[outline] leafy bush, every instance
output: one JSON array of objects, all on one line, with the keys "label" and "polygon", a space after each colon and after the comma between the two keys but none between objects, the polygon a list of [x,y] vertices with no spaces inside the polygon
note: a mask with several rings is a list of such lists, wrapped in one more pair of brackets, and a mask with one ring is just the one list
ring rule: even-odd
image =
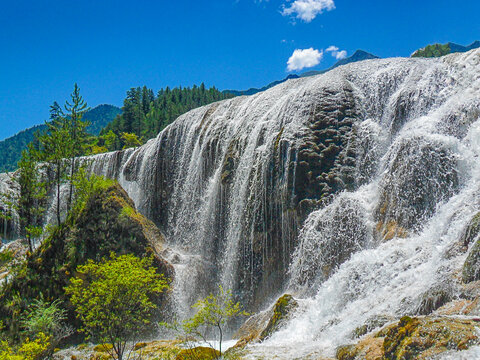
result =
[{"label": "leafy bush", "polygon": [[43,333],[49,336],[56,342],[71,334],[72,330],[66,326],[64,322],[67,318],[67,311],[60,306],[60,301],[58,300],[51,303],[41,300],[35,300],[30,306],[23,318],[21,322],[24,332],[28,336],[35,336],[36,334]]},{"label": "leafy bush", "polygon": [[149,258],[140,259],[132,255],[116,256],[113,252],[109,258],[97,263],[91,260],[77,268],[77,277],[73,278],[65,290],[76,310],[78,317],[83,323],[82,332],[102,343],[112,344],[112,349],[104,349],[115,359],[122,360],[128,344],[134,342],[129,354],[133,349],[134,343],[138,336],[150,326],[153,313],[157,306],[152,300],[154,296],[159,294],[169,287],[163,275],[157,273],[155,267],[151,266],[153,259]]},{"label": "leafy bush", "polygon": [[50,345],[49,340],[51,339],[43,333],[38,333],[35,339],[31,340],[28,338],[23,342],[17,350],[15,350],[11,347],[7,341],[0,341],[0,360],[38,360],[44,358],[43,354],[46,352]]}]

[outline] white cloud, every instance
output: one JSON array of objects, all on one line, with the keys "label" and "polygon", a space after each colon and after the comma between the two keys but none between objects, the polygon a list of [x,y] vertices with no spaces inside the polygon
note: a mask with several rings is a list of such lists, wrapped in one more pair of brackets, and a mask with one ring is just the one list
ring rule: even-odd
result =
[{"label": "white cloud", "polygon": [[328,52],[338,51],[340,49],[337,47],[332,45],[332,46],[329,47],[325,50]]},{"label": "white cloud", "polygon": [[324,9],[328,11],[335,9],[335,5],[333,0],[296,0],[288,7],[284,7],[282,13],[285,16],[295,15],[295,17],[300,19],[308,23],[312,21],[319,14],[323,13]]},{"label": "white cloud", "polygon": [[347,57],[347,52],[346,50],[342,50],[342,51],[337,52],[335,56],[337,60],[343,59]]},{"label": "white cloud", "polygon": [[336,58],[338,60],[343,59],[347,57],[347,52],[348,51],[344,50],[339,51],[339,48],[335,46],[332,45],[325,50],[326,52],[330,52],[332,56]]},{"label": "white cloud", "polygon": [[318,65],[323,57],[323,51],[319,51],[310,47],[309,49],[296,49],[292,55],[289,59],[287,63],[287,67],[288,71],[300,70]]}]

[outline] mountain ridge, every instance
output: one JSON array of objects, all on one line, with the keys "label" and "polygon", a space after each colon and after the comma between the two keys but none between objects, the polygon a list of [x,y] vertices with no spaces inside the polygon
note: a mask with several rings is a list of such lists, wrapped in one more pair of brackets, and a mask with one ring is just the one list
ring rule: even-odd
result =
[{"label": "mountain ridge", "polygon": [[[34,139],[34,134],[47,128],[45,124],[39,124],[23,130],[11,136],[0,141],[0,172],[6,172],[15,170],[17,162],[20,160],[22,150],[26,148],[28,144]],[[87,127],[87,131],[93,135],[98,135],[102,129],[118,115],[121,113],[121,109],[116,106],[107,104],[100,104],[86,112],[83,119],[89,121],[90,125]]]},{"label": "mountain ridge", "polygon": [[250,88],[246,90],[225,90],[222,92],[232,94],[236,96],[249,95],[253,95],[260,92],[267,90],[288,80],[297,78],[313,76],[325,73],[337,67],[351,63],[365,60],[374,59],[378,59],[379,57],[360,49],[355,51],[353,55],[344,59],[339,60],[332,66],[326,69],[317,71],[316,70],[308,71],[304,73],[300,74],[290,74],[285,78],[281,80],[276,80],[261,88]]}]

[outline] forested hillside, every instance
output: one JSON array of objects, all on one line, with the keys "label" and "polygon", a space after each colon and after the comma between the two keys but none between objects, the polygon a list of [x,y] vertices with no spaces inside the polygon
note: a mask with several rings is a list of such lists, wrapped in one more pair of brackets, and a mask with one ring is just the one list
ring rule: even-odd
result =
[{"label": "forested hillside", "polygon": [[207,89],[203,83],[199,86],[196,86],[184,88],[180,87],[171,89],[168,87],[161,89],[155,96],[154,91],[145,87],[131,88],[128,92],[122,108],[122,114],[119,115],[101,131],[101,135],[106,136],[111,130],[115,135],[114,149],[120,149],[126,144],[121,134],[128,133],[134,134],[143,141],[145,141],[156,136],[159,132],[181,115],[192,109],[218,101],[233,97],[233,94],[223,93],[214,87]]},{"label": "forested hillside", "polygon": [[[0,142],[0,172],[12,171],[16,169],[17,163],[20,159],[22,150],[26,149],[27,145],[34,139],[34,135],[37,131],[41,132],[46,129],[46,125],[42,124],[27,129],[20,132],[15,135]],[[84,120],[88,121],[90,124],[87,129],[88,132],[93,135],[98,135],[102,129],[118,115],[122,112],[118,107],[111,105],[103,104],[92,109],[85,113]]]},{"label": "forested hillside", "polygon": [[457,52],[466,52],[480,47],[480,41],[475,41],[467,46],[460,45],[455,43],[451,42],[444,44],[431,44],[421,49],[415,51],[411,56],[414,57],[425,57],[429,58],[434,57],[438,57]]}]

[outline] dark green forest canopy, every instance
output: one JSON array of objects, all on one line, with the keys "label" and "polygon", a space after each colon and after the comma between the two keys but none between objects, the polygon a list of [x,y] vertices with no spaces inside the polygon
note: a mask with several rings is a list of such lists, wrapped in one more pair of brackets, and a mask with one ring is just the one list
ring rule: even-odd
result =
[{"label": "dark green forest canopy", "polygon": [[195,108],[214,102],[234,97],[228,93],[223,93],[214,87],[207,89],[203,83],[199,86],[188,87],[184,88],[180,87],[171,89],[168,87],[161,89],[155,96],[154,91],[145,87],[131,88],[128,92],[122,108],[122,114],[118,115],[115,119],[103,129],[100,135],[104,135],[111,131],[117,135],[117,139],[115,145],[115,149],[121,149],[123,145],[121,137],[121,133],[131,133],[135,134],[144,141],[154,137],[168,125],[172,123],[177,117]]}]

